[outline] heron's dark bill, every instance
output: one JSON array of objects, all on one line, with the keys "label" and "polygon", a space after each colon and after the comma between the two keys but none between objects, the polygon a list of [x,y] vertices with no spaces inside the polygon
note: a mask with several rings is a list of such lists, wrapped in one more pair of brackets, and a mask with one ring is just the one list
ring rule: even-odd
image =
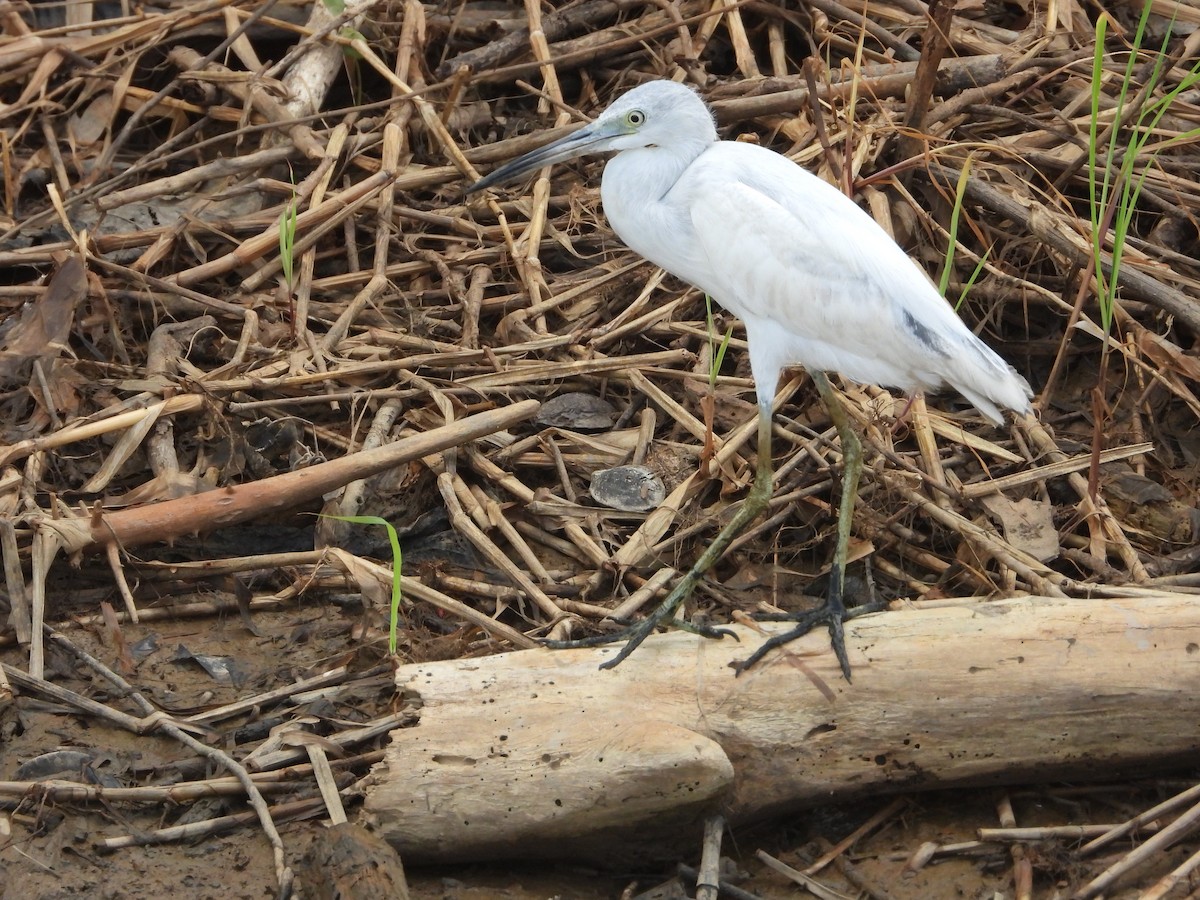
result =
[{"label": "heron's dark bill", "polygon": [[502,166],[467,188],[466,194],[474,193],[499,184],[516,179],[525,174],[556,163],[572,159],[590,152],[594,144],[607,136],[599,134],[589,125],[545,146],[532,151]]}]

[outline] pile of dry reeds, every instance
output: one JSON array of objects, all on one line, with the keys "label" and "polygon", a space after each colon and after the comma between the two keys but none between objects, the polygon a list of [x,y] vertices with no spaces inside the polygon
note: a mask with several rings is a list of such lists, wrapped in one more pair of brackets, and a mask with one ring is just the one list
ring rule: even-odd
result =
[{"label": "pile of dry reeds", "polygon": [[[774,2],[587,0],[566,5],[262,0],[2,4],[0,8],[0,305],[1,542],[13,615],[6,637],[29,645],[32,677],[42,678],[41,624],[116,596],[130,617],[158,616],[213,583],[235,596],[210,607],[275,608],[306,592],[350,589],[384,597],[392,576],[386,537],[315,513],[382,516],[399,527],[406,556],[401,651],[411,659],[534,646],[538,638],[594,633],[650,607],[700,552],[753,479],[754,396],[740,327],[693,290],[641,260],[613,237],[598,203],[599,161],[559,168],[532,186],[465,198],[477,174],[544,142],[647,78],[693,83],[713,105],[724,137],[764,143],[848,191],[937,279],[948,266],[948,296],[968,322],[1035,386],[1040,423],[993,430],[949,396],[913,405],[876,387],[845,384],[847,404],[869,447],[852,548],[882,596],[917,603],[1011,595],[1090,596],[1195,586],[1200,260],[1195,7],[1157,0],[1136,53],[1139,8],[1113,5],[1097,82],[1095,8],[1081,3]],[[712,618],[802,604],[801,591],[829,563],[839,459],[836,436],[803,373],[794,373],[776,424],[778,479],[769,515],[739,541],[689,607]],[[1094,254],[1090,176],[1108,167],[1117,189],[1136,183],[1107,334],[1094,269],[1112,274],[1113,231]],[[596,472],[634,463],[662,482],[663,502],[651,510],[618,509],[588,492]],[[731,329],[731,349],[715,372],[714,349]],[[1098,212],[1105,224],[1124,220],[1115,199]]]}]

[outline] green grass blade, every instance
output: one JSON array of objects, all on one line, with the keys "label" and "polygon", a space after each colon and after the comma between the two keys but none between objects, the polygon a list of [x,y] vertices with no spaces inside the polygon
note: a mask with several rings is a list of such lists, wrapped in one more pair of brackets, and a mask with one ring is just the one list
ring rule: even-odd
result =
[{"label": "green grass blade", "polygon": [[293,192],[291,201],[281,214],[279,232],[279,242],[282,268],[289,291],[294,289],[295,251],[295,244],[298,218],[296,197]]},{"label": "green grass blade", "polygon": [[402,598],[401,587],[403,556],[397,532],[390,522],[379,516],[348,516],[322,515],[322,517],[362,525],[381,525],[387,529],[392,552],[392,589],[389,622],[389,654],[396,657],[398,646],[398,628],[399,610]]},{"label": "green grass blade", "polygon": [[994,248],[994,244],[989,246],[977,263],[967,281],[964,285],[955,308],[958,309],[965,301],[971,289],[984,270],[988,259],[991,253]]},{"label": "green grass blade", "polygon": [[710,354],[710,362],[709,379],[710,389],[715,389],[716,381],[732,338],[732,329],[727,330],[719,345],[714,348],[716,344],[715,323],[712,308],[712,298],[705,294],[707,331]]},{"label": "green grass blade", "polygon": [[[949,227],[949,237],[943,267],[939,281],[939,292],[945,297],[952,272],[957,243],[957,237],[963,202],[973,159],[973,154],[968,156],[959,175],[956,187],[955,197]],[[959,304],[963,301],[960,297]]]},{"label": "green grass blade", "polygon": [[[1200,80],[1200,62],[1195,63],[1187,75],[1165,95],[1143,105],[1132,125],[1114,177],[1114,163],[1118,157],[1121,122],[1142,50],[1152,6],[1148,0],[1143,6],[1116,99],[1113,124],[1103,160],[1099,159],[1098,142],[1099,103],[1107,18],[1102,15],[1097,19],[1091,90],[1091,117],[1088,148],[1090,209],[1092,224],[1092,242],[1097,295],[1102,327],[1106,333],[1110,331],[1115,307],[1115,292],[1127,239],[1147,175],[1158,153],[1177,139],[1165,142],[1143,160],[1140,173],[1134,174],[1144,151],[1163,117],[1181,93]],[[1167,52],[1172,31],[1169,23],[1144,84],[1148,96],[1161,84],[1169,59]],[[1112,250],[1110,270],[1106,275],[1103,264],[1105,237],[1101,226],[1111,220]],[[1103,168],[1103,183],[1097,193],[1097,170]],[[1200,129],[1194,129],[1178,138],[1200,135]]]}]

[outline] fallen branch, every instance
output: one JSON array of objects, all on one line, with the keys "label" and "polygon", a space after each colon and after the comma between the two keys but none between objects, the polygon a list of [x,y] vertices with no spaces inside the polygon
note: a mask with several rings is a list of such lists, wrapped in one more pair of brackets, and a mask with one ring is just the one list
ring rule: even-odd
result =
[{"label": "fallen branch", "polygon": [[133,508],[102,513],[87,519],[43,519],[42,524],[58,532],[68,553],[94,550],[114,541],[125,547],[166,540],[199,531],[211,531],[291,508],[321,496],[348,483],[491,434],[531,417],[541,405],[537,401],[529,400],[475,415],[377,448],[280,475],[183,498]]}]

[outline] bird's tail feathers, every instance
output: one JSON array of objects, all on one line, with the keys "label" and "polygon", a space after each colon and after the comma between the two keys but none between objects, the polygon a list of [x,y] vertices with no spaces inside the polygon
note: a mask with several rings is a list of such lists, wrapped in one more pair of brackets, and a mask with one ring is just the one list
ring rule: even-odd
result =
[{"label": "bird's tail feathers", "polygon": [[947,377],[948,383],[974,405],[984,416],[998,426],[1004,423],[1003,409],[1007,409],[1019,414],[1027,414],[1032,411],[1031,400],[1034,394],[1027,380],[986,346],[978,341],[986,365],[963,365],[955,377]]}]

